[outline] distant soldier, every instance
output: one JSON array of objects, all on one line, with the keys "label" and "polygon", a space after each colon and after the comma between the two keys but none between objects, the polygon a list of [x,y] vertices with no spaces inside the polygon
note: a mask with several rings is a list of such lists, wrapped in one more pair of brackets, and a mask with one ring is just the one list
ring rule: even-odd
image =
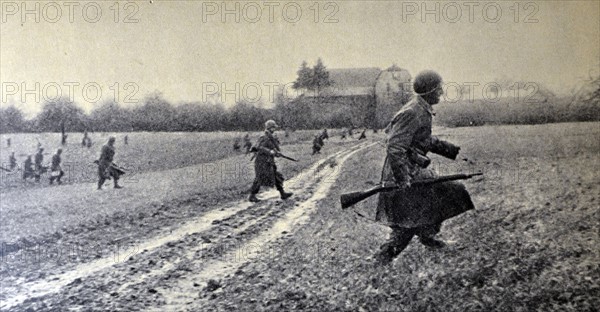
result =
[{"label": "distant soldier", "polygon": [[313,149],[312,155],[316,154],[320,154],[320,151],[323,145],[323,141],[321,135],[315,135],[313,142],[312,151]]},{"label": "distant soldier", "polygon": [[16,159],[14,155],[14,151],[13,153],[12,151],[9,157],[9,168],[11,171],[15,169],[17,165]]},{"label": "distant soldier", "polygon": [[101,152],[100,158],[98,161],[98,171],[99,179],[97,189],[101,190],[104,183],[106,179],[112,178],[114,182],[114,188],[117,189],[123,188],[118,185],[118,181],[120,174],[117,169],[113,165],[113,160],[115,153],[115,149],[114,145],[115,141],[115,137],[111,136],[108,141],[107,144],[102,147]]},{"label": "distant soldier", "polygon": [[11,138],[7,138],[6,140],[7,144],[7,148],[8,146],[10,149],[11,145]]},{"label": "distant soldier", "polygon": [[62,133],[62,137],[61,144],[64,145],[67,143],[68,134],[64,133]]},{"label": "distant soldier", "polygon": [[128,145],[128,135],[125,135],[124,138],[124,144],[127,145]]},{"label": "distant soldier", "polygon": [[346,139],[347,135],[347,129],[345,128],[343,128],[341,132],[341,138],[342,140]]},{"label": "distant soldier", "polygon": [[361,133],[358,139],[359,140],[367,139],[366,138],[366,129],[364,129]]},{"label": "distant soldier", "polygon": [[413,236],[419,236],[420,242],[428,247],[440,248],[445,246],[444,242],[434,239],[435,235],[439,232],[443,221],[474,208],[469,194],[463,185],[457,182],[448,182],[426,186],[412,186],[410,181],[436,177],[436,172],[426,168],[429,162],[423,160],[427,152],[432,152],[455,160],[460,148],[431,135],[432,125],[432,106],[438,103],[443,92],[441,76],[433,71],[425,71],[417,75],[413,84],[416,95],[397,112],[386,129],[387,137],[387,153],[382,174],[382,183],[393,182],[401,188],[394,191],[380,193],[377,209],[376,220],[389,222],[392,231],[389,240],[381,246],[376,258],[380,263],[385,264],[390,262],[407,247]]},{"label": "distant soldier", "polygon": [[63,178],[64,172],[61,167],[61,159],[62,149],[59,148],[56,153],[52,158],[51,166],[50,171],[51,169],[50,184],[52,185],[54,181],[55,179],[59,185],[62,184],[61,180],[62,176]]},{"label": "distant soldier", "polygon": [[31,178],[35,176],[34,171],[32,159],[32,155],[28,155],[23,165],[23,180],[26,180],[27,178]]},{"label": "distant soldier", "polygon": [[374,134],[378,133],[378,129],[375,127],[374,126],[373,131]]},{"label": "distant soldier", "polygon": [[329,139],[329,135],[328,134],[327,129],[323,129],[323,130],[320,136],[321,138],[321,140]]},{"label": "distant soldier", "polygon": [[290,132],[289,128],[286,128],[285,131],[285,138],[288,138],[290,133]]},{"label": "distant soldier", "polygon": [[278,127],[275,121],[269,119],[265,124],[266,131],[259,139],[256,146],[251,149],[256,150],[255,159],[255,179],[251,187],[249,201],[254,202],[258,202],[259,200],[256,196],[262,186],[276,187],[280,194],[281,199],[287,199],[294,194],[290,192],[285,192],[283,187],[284,177],[277,169],[274,158],[280,155],[280,146],[278,139],[274,136],[274,132]]},{"label": "distant soldier", "polygon": [[42,174],[45,173],[45,169],[43,165],[42,164],[44,158],[43,153],[44,149],[40,148],[35,156],[34,160],[35,162],[35,181],[39,183]]},{"label": "distant soldier", "polygon": [[240,140],[239,138],[235,138],[235,140],[233,146],[234,151],[239,151],[241,146],[240,144]]},{"label": "distant soldier", "polygon": [[251,147],[252,149],[252,144],[250,138],[249,139],[249,134],[246,134],[243,139],[244,141],[244,146],[246,150],[246,154],[250,153]]},{"label": "distant soldier", "polygon": [[88,143],[87,142],[88,138],[88,134],[87,130],[84,130],[84,132],[82,140],[82,147],[86,147]]}]

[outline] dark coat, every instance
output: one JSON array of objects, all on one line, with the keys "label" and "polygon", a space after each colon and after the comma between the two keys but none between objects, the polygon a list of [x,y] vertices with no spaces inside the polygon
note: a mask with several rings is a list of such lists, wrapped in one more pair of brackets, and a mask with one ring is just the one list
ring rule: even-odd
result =
[{"label": "dark coat", "polygon": [[275,163],[274,156],[270,151],[280,152],[280,141],[269,132],[265,130],[265,133],[259,137],[256,147],[255,170],[256,178],[262,186],[275,186],[278,182],[282,183],[284,179],[281,173],[277,172],[277,168]]},{"label": "dark coat", "polygon": [[53,154],[51,166],[51,171],[60,171],[61,169],[61,165],[60,167],[61,162],[61,158],[59,154],[55,154],[54,156]]},{"label": "dark coat", "polygon": [[[428,151],[438,151],[440,145],[446,146],[452,145],[431,136],[432,120],[431,106],[419,96],[415,96],[412,100],[403,107],[394,117],[386,129],[387,137],[387,154],[382,174],[382,182],[393,181],[402,183],[402,181],[435,177],[436,173],[432,170],[419,167],[410,155],[415,152],[425,156]],[[411,228],[436,224],[474,208],[471,198],[464,186],[457,182],[448,182],[422,187],[412,187],[402,190],[380,193],[377,211],[376,219],[393,223],[400,227]]]},{"label": "dark coat", "polygon": [[116,177],[114,170],[111,170],[111,166],[115,153],[115,148],[107,144],[102,147],[101,152],[100,158],[98,164],[98,170],[99,176],[104,177],[111,176]]}]

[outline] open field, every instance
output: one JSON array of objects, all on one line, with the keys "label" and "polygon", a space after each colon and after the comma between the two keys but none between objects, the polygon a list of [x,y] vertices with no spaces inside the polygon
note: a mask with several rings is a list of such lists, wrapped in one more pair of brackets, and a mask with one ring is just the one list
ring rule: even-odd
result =
[{"label": "open field", "polygon": [[[12,173],[0,170],[0,193],[8,188],[22,188],[41,187],[32,180],[25,182],[21,179],[22,171],[20,170],[27,155],[35,155],[39,141],[44,149],[44,164],[49,166],[51,159],[57,148],[63,148],[62,165],[65,175],[62,181],[68,184],[90,182],[97,181],[97,166],[92,162],[99,158],[101,146],[105,144],[110,136],[117,137],[115,163],[130,170],[122,182],[127,183],[135,183],[139,173],[186,167],[237,155],[244,154],[242,138],[247,132],[134,132],[130,133],[92,133],[88,134],[94,145],[90,148],[80,146],[83,133],[69,133],[67,145],[61,147],[61,133],[20,134],[0,134],[0,141],[3,147],[0,151],[0,159],[3,167],[8,169],[8,158],[11,152],[15,152],[18,165],[17,171]],[[319,130],[307,131],[292,132],[286,139],[282,131],[279,135],[283,145],[300,143],[305,141],[309,142]],[[241,152],[233,152],[232,146],[236,138],[240,138]],[[260,132],[248,132],[253,143],[259,138]],[[49,173],[45,173],[42,179],[42,186],[47,186]],[[7,137],[11,139],[11,147],[5,149]],[[124,144],[124,136],[128,135],[128,145]]]},{"label": "open field", "polygon": [[[445,222],[440,236],[449,246],[439,251],[430,250],[415,241],[388,267],[377,267],[371,258],[390,230],[339,207],[339,194],[370,187],[378,181],[383,160],[382,135],[370,135],[367,141],[327,141],[322,155],[310,156],[309,140],[290,140],[283,151],[302,161],[295,163],[277,161],[288,180],[286,186],[296,193],[291,200],[279,201],[273,191],[260,193],[264,200],[256,204],[247,203],[244,196],[254,174],[246,156],[192,156],[199,143],[181,151],[189,161],[169,168],[150,167],[137,175],[138,181],[121,190],[93,191],[93,181],[53,187],[8,189],[0,193],[2,248],[0,309],[9,311],[36,310],[64,311],[69,309],[96,310],[215,311],[284,311],[301,309],[316,311],[596,311],[600,303],[600,236],[600,183],[597,173],[600,168],[600,122],[521,126],[491,126],[467,128],[436,128],[433,133],[462,147],[458,160],[453,162],[434,156],[432,164],[441,174],[483,171],[486,177],[465,182],[477,209]],[[144,145],[141,138],[130,135],[130,149],[136,143],[152,148],[168,146],[168,151],[145,150],[142,158],[165,157],[178,151],[171,138],[165,143],[158,137]],[[353,208],[368,218],[373,218],[376,198],[371,198]]]}]

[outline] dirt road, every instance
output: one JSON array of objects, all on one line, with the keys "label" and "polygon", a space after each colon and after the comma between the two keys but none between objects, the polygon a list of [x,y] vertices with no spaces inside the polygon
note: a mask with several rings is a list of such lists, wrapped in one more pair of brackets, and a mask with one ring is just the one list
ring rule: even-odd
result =
[{"label": "dirt road", "polygon": [[[276,200],[277,194],[273,191],[263,193],[261,203],[251,204],[245,201],[231,202],[211,210],[199,217],[142,242],[123,247],[116,253],[97,254],[94,260],[62,269],[46,272],[35,277],[28,270],[25,278],[14,275],[3,280],[2,299],[2,310],[20,310],[26,307],[46,309],[80,305],[100,309],[110,306],[129,309],[139,304],[143,310],[153,307],[163,310],[179,310],[195,298],[199,285],[205,286],[233,273],[246,262],[262,254],[261,248],[293,231],[298,226],[304,223],[315,208],[315,202],[325,196],[335,180],[341,165],[356,152],[375,143],[369,142],[345,149],[319,161],[288,181],[288,188],[297,194],[292,201]],[[182,270],[197,273],[192,276],[181,275]],[[104,299],[97,296],[98,291],[107,294]],[[131,299],[139,303],[133,305]],[[140,293],[140,287],[146,289]]]}]

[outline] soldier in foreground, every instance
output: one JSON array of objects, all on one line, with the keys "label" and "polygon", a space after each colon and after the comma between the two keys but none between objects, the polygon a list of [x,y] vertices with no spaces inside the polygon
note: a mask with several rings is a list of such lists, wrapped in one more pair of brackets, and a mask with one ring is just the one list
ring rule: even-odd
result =
[{"label": "soldier in foreground", "polygon": [[256,146],[251,149],[256,150],[255,161],[255,179],[251,187],[249,199],[250,202],[256,202],[261,201],[255,196],[259,191],[261,186],[275,186],[279,192],[282,199],[287,199],[294,194],[290,192],[285,192],[283,187],[284,177],[277,169],[274,158],[280,156],[280,151],[279,140],[273,135],[278,126],[274,120],[268,120],[265,124],[266,131],[259,139]]},{"label": "soldier in foreground", "polygon": [[49,184],[52,185],[54,181],[55,179],[59,185],[62,184],[61,180],[62,176],[63,178],[64,172],[61,167],[61,159],[62,149],[59,148],[56,153],[52,158],[51,167],[51,175],[49,179],[50,180]]},{"label": "soldier in foreground", "polygon": [[427,186],[419,186],[411,187],[411,179],[433,178],[437,175],[430,169],[425,169],[429,163],[425,155],[428,151],[455,160],[460,148],[431,135],[432,127],[432,106],[438,103],[443,92],[441,76],[434,71],[423,71],[416,76],[413,86],[416,96],[398,111],[386,129],[387,137],[387,153],[382,176],[382,182],[394,182],[401,187],[399,190],[380,193],[376,217],[377,221],[387,221],[392,230],[389,240],[382,245],[376,257],[379,263],[389,263],[406,248],[414,235],[419,236],[420,242],[428,247],[437,248],[445,247],[445,243],[434,238],[440,230],[443,221],[474,208],[469,194],[463,185],[457,182],[448,182]]},{"label": "soldier in foreground", "polygon": [[113,160],[115,153],[115,149],[114,145],[115,141],[115,137],[111,136],[108,141],[107,144],[102,147],[100,158],[98,161],[98,173],[99,177],[97,189],[101,190],[104,183],[106,179],[112,178],[114,182],[114,188],[119,189],[123,187],[118,185],[118,181],[120,174],[113,166]]}]

